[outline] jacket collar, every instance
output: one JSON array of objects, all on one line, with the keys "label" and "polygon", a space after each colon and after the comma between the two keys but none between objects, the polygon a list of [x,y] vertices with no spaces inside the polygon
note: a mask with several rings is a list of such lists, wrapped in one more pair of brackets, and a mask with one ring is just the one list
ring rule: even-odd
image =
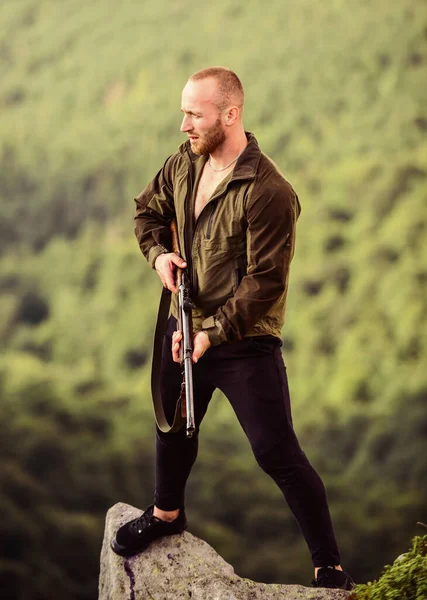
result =
[{"label": "jacket collar", "polygon": [[[259,161],[261,157],[261,151],[254,135],[249,132],[245,132],[248,141],[247,145],[240,156],[234,168],[231,181],[245,179],[253,179],[255,176]],[[191,165],[198,160],[206,161],[208,157],[195,154],[191,149],[191,145],[189,139],[178,148],[180,152]]]}]

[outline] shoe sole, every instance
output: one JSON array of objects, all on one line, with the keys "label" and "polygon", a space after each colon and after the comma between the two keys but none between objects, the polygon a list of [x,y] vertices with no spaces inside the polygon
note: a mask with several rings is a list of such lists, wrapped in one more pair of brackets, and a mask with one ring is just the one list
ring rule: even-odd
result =
[{"label": "shoe sole", "polygon": [[[124,557],[129,557],[141,553],[147,549],[152,542],[149,542],[143,546],[137,549],[128,549],[124,546],[121,545],[117,542],[115,537],[111,539],[110,545],[111,549],[117,554]],[[186,525],[181,531],[168,534],[168,533],[164,534],[163,536],[159,536],[158,540],[162,537],[166,537],[172,535],[177,535],[181,533],[186,530],[188,526]]]},{"label": "shoe sole", "polygon": [[147,548],[149,544],[147,544],[144,546],[136,550],[130,550],[123,546],[117,543],[115,536],[111,541],[110,546],[113,551],[117,554],[124,557],[128,557],[142,552]]}]

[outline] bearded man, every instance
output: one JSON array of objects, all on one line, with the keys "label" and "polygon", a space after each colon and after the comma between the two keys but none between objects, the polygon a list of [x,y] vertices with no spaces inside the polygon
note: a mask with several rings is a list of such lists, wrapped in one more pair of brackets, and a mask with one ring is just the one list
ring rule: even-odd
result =
[{"label": "bearded man", "polygon": [[[271,159],[262,153],[254,136],[244,130],[242,120],[244,97],[242,84],[235,73],[221,66],[198,71],[190,77],[182,93],[183,131],[189,139],[166,162],[155,178],[136,199],[135,231],[142,253],[157,272],[164,287],[176,294],[176,268],[186,268],[190,276],[194,327],[193,382],[197,434],[214,390],[218,388],[227,396],[250,443],[257,462],[281,489],[305,537],[315,569],[314,586],[352,589],[353,581],[340,567],[340,557],[332,526],[323,483],[301,449],[293,428],[286,372],[280,348],[291,259],[294,253],[296,222],[301,210],[296,193]],[[198,454],[198,434],[188,439],[184,427],[174,433],[164,433],[157,427],[156,450],[156,486],[153,504],[142,515],[119,529],[111,544],[117,554],[128,556],[142,551],[156,538],[181,532],[187,527],[184,505],[185,484]],[[175,299],[164,338],[161,371],[161,395],[166,415],[172,420],[181,384],[179,351],[182,334],[177,329],[177,308]],[[175,218],[183,258],[171,252],[170,223]]]}]

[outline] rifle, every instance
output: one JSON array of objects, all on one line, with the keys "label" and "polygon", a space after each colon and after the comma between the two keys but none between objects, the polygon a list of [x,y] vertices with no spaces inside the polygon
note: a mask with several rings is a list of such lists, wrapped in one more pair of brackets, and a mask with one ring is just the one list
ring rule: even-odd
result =
[{"label": "rifle", "polygon": [[[181,386],[181,392],[180,396],[182,417],[186,418],[186,433],[188,438],[192,437],[195,430],[194,403],[193,388],[192,361],[193,345],[192,312],[193,305],[190,295],[190,282],[188,273],[186,269],[177,268],[178,302],[178,328],[182,333],[182,337],[179,354],[183,380]],[[171,224],[172,246],[173,252],[181,257],[178,238],[177,225],[174,219]]]}]

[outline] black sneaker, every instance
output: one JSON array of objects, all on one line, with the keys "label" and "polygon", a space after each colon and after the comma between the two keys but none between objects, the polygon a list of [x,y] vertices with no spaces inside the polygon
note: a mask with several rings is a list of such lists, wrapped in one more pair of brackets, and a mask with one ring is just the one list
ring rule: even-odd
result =
[{"label": "black sneaker", "polygon": [[169,535],[178,534],[187,528],[187,522],[184,509],[181,509],[177,518],[170,523],[153,516],[154,505],[150,505],[147,509],[140,517],[129,522],[120,527],[111,542],[111,547],[114,552],[122,556],[131,556],[146,549],[149,544],[154,540],[160,537]]},{"label": "black sneaker", "polygon": [[332,588],[336,588],[346,590],[352,590],[355,586],[355,584],[350,576],[343,571],[336,569],[332,566],[323,567],[318,570],[317,577],[312,582],[312,587]]}]

